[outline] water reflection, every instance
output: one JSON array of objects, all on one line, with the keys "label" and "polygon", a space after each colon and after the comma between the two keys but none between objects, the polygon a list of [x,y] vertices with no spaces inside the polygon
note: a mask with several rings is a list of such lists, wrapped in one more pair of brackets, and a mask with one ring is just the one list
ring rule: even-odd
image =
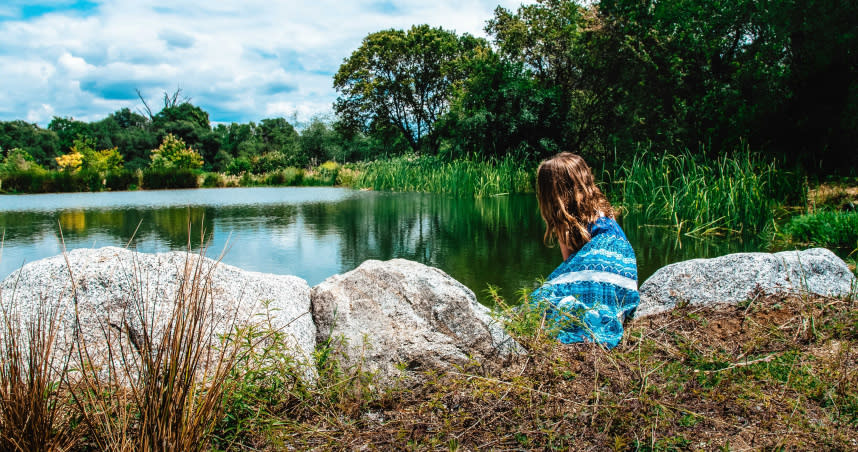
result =
[{"label": "water reflection", "polygon": [[[5,277],[24,262],[58,254],[63,250],[58,235],[61,226],[66,248],[130,245],[143,252],[187,249],[189,241],[196,248],[202,237],[209,245],[209,256],[216,257],[225,249],[224,262],[249,270],[301,276],[313,286],[331,275],[350,270],[367,259],[407,258],[438,267],[481,294],[489,283],[501,287],[507,297],[514,298],[514,291],[548,274],[559,263],[560,253],[541,244],[543,228],[534,196],[509,196],[477,200],[452,198],[438,195],[377,193],[325,188],[259,188],[251,189],[183,190],[148,192],[51,195],[0,196],[0,230],[6,231],[5,246],[0,264],[0,278]],[[759,249],[761,243],[747,240],[680,240],[668,230],[641,224],[629,216],[620,219],[637,253],[642,280],[659,267],[678,260]]]}]

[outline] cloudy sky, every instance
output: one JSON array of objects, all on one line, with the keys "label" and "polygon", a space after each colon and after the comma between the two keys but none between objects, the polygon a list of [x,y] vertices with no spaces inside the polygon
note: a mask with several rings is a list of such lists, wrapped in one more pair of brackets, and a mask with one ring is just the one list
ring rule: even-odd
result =
[{"label": "cloudy sky", "polygon": [[87,121],[97,120],[125,106],[137,111],[142,106],[134,90],[139,89],[156,112],[160,108],[162,94],[181,88],[184,95],[208,112],[213,122],[245,122],[280,116],[303,122],[316,114],[329,114],[336,94],[332,87],[332,75],[368,33],[391,28],[406,29],[412,25],[425,23],[462,33],[485,36],[483,28],[498,4],[514,10],[523,0],[417,0],[301,1],[254,0],[234,1],[204,0],[58,0],[38,1],[4,0],[0,4],[0,120],[22,119],[45,126],[55,115]]}]

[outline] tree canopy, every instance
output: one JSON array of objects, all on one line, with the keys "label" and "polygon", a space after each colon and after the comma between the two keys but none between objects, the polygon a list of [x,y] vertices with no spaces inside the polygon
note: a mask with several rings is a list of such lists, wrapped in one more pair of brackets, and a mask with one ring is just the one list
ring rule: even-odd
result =
[{"label": "tree canopy", "polygon": [[456,33],[420,24],[407,31],[393,29],[371,33],[341,66],[334,77],[334,86],[340,93],[334,107],[343,122],[353,128],[367,132],[391,127],[403,136],[413,150],[433,149],[435,124],[447,110],[454,85],[464,77],[455,65],[461,57],[479,47],[486,47],[486,42],[467,35],[459,37]]}]

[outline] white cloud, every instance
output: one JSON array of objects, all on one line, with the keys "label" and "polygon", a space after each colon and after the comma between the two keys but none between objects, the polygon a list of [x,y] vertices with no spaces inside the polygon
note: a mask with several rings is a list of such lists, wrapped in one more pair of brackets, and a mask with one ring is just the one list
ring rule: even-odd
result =
[{"label": "white cloud", "polygon": [[[218,2],[195,0],[103,0],[96,8],[82,11],[54,6],[54,11],[28,19],[15,17],[22,3],[0,9],[0,79],[5,87],[0,93],[0,120],[21,119],[46,124],[54,114],[95,121],[122,107],[138,108],[135,89],[139,89],[154,108],[159,107],[161,95],[180,87],[193,102],[208,111],[214,122],[246,121],[281,115],[304,121],[317,114],[328,114],[336,94],[332,87],[332,75],[368,33],[390,28],[404,28],[423,23],[484,37],[485,21],[492,17],[497,2],[474,0],[341,2],[326,0],[308,2],[257,0]],[[502,6],[515,9],[520,2],[503,0]]]}]

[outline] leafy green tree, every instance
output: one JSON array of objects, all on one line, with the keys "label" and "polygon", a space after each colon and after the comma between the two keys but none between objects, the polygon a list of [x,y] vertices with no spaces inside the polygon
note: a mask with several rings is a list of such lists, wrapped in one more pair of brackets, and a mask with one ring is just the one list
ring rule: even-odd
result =
[{"label": "leafy green tree", "polygon": [[123,158],[131,168],[143,168],[149,165],[148,152],[159,144],[157,135],[151,129],[151,124],[147,118],[131,111],[126,107],[109,115],[101,120],[89,123],[90,135],[95,139],[97,149],[103,149],[118,148]]},{"label": "leafy green tree", "polygon": [[263,119],[256,128],[254,132],[260,145],[259,152],[261,154],[272,152],[279,152],[283,154],[290,164],[297,166],[301,166],[305,164],[306,157],[300,155],[300,137],[293,125],[288,122],[284,117]]},{"label": "leafy green tree", "polygon": [[203,166],[203,160],[199,153],[189,147],[182,139],[169,133],[163,140],[159,148],[152,150],[150,157],[152,161],[151,167],[155,169],[177,168],[178,169],[197,169]]},{"label": "leafy green tree", "polygon": [[334,78],[334,87],[340,94],[335,104],[335,111],[348,127],[368,133],[390,132],[392,128],[405,139],[412,150],[435,149],[434,127],[436,122],[448,109],[453,85],[462,77],[455,64],[460,56],[486,43],[466,35],[460,38],[454,32],[419,24],[406,31],[392,29],[369,34],[362,43],[340,67]]},{"label": "leafy green tree", "polygon": [[519,158],[540,157],[557,152],[567,118],[562,114],[563,102],[562,92],[558,87],[543,87],[521,63],[506,61],[493,52],[486,52],[481,56],[471,59],[467,65],[469,76],[457,90],[449,112],[440,123],[439,130],[442,137],[442,152],[453,157],[500,157],[512,154]]},{"label": "leafy green tree", "polygon": [[165,136],[171,134],[183,140],[189,146],[197,150],[205,162],[212,162],[220,146],[218,135],[211,130],[208,113],[186,101],[179,103],[171,103],[165,100],[165,107],[152,117],[152,128],[156,135],[163,140]]},{"label": "leafy green tree", "polygon": [[[493,37],[502,58],[520,71],[518,81],[530,74],[537,85],[526,86],[517,82],[506,89],[521,90],[513,96],[512,104],[522,101],[532,104],[526,110],[539,116],[538,121],[542,123],[526,127],[540,135],[534,138],[542,144],[528,143],[527,147],[534,149],[564,149],[586,154],[599,147],[601,126],[599,114],[604,98],[594,87],[600,73],[594,70],[593,62],[604,56],[594,56],[588,41],[590,33],[600,28],[599,18],[595,13],[595,7],[585,7],[574,0],[539,0],[535,3],[520,6],[515,13],[498,6],[494,18],[488,21],[486,30]],[[532,102],[520,95],[531,96]]]},{"label": "leafy green tree", "polygon": [[331,128],[319,118],[313,118],[309,126],[304,129],[301,134],[301,146],[303,154],[309,158],[310,164],[314,166],[330,159],[335,159],[339,158],[342,162],[342,152],[341,137]]},{"label": "leafy green tree", "polygon": [[[256,126],[253,122],[242,124],[234,122],[228,125],[219,124],[215,127],[214,132],[217,136],[219,141],[219,148],[227,153],[232,157],[240,157],[239,148],[241,144],[246,142],[255,141],[254,131]],[[255,148],[249,155],[257,155]]]},{"label": "leafy green tree", "polygon": [[74,119],[70,117],[57,117],[55,116],[48,125],[48,130],[53,131],[59,139],[59,146],[61,150],[69,150],[74,144],[75,140],[82,138],[94,138],[92,131],[88,123]]},{"label": "leafy green tree", "polygon": [[858,163],[854,150],[858,144],[858,56],[854,50],[858,45],[858,3],[829,0],[792,0],[777,2],[754,0],[709,1],[701,0],[668,0],[648,3],[635,0],[602,0],[598,8],[602,27],[592,34],[593,73],[601,74],[593,89],[609,99],[604,110],[609,138],[619,143],[647,140],[696,148],[702,142],[714,153],[746,143],[757,149],[764,149],[842,167],[845,162]]},{"label": "leafy green tree", "polygon": [[38,164],[44,166],[50,166],[54,164],[53,159],[60,153],[59,140],[57,134],[50,130],[41,129],[38,125],[19,120],[13,121],[0,121],[0,149],[13,149],[17,148],[26,151],[34,160]]}]

